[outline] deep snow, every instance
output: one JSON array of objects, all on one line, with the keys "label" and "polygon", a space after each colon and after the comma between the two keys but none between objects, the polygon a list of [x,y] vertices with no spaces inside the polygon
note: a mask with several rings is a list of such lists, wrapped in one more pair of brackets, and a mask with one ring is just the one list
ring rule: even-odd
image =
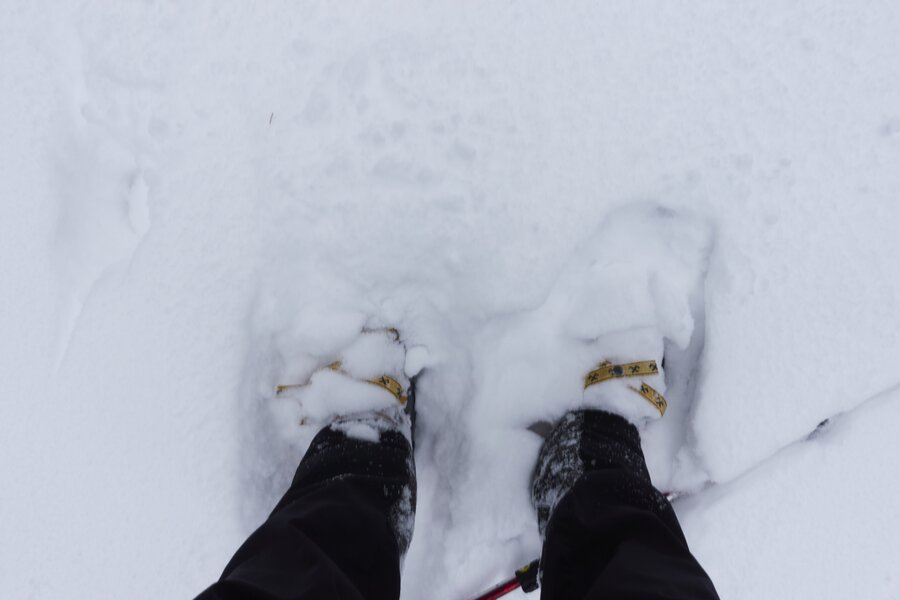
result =
[{"label": "deep snow", "polygon": [[[552,327],[553,298],[584,293],[564,277],[623,206],[656,203],[710,228],[708,269],[691,301],[692,341],[682,360],[698,357],[671,399],[677,427],[647,443],[652,475],[661,487],[693,492],[675,502],[690,543],[725,598],[895,598],[900,478],[895,430],[900,421],[898,224],[900,220],[900,9],[893,3],[581,1],[558,6],[535,2],[10,2],[0,4],[0,374],[4,383],[0,414],[0,580],[8,598],[191,597],[216,577],[238,544],[264,517],[286,485],[310,432],[290,438],[272,417],[271,389],[290,368],[285,357],[348,339],[371,317],[399,326],[426,370],[420,381],[419,510],[404,573],[404,598],[466,598],[528,562],[539,549],[527,480],[540,440],[525,428],[517,388],[540,372],[563,374],[523,332]],[[601,297],[597,309],[621,307],[624,299]]]}]

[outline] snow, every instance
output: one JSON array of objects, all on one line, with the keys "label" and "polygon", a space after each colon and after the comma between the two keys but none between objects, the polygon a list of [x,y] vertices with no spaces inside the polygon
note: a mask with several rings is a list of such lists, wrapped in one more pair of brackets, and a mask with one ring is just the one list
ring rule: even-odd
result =
[{"label": "snow", "polygon": [[[896,388],[867,400],[854,411],[837,418],[825,432],[810,441],[788,446],[741,477],[683,501],[678,508],[684,527],[691,532],[697,557],[714,576],[721,597],[784,597],[787,593],[801,597],[822,596],[826,597],[895,598],[900,587],[896,572],[887,568],[900,524],[900,512],[896,505],[894,475],[900,468],[900,460],[891,447],[891,438],[885,435],[885,423],[894,424],[900,416],[900,395]],[[740,540],[741,548],[724,548],[721,539]]]},{"label": "snow", "polygon": [[[418,504],[414,538],[403,568],[403,598],[462,598],[488,587],[538,555],[540,542],[528,494],[540,438],[525,427],[571,400],[550,391],[572,368],[573,356],[548,365],[554,340],[573,339],[564,317],[630,313],[627,296],[596,297],[576,283],[592,247],[601,247],[620,213],[656,204],[710,232],[701,286],[686,285],[693,275],[665,270],[687,308],[661,316],[664,323],[683,324],[681,343],[667,346],[669,415],[649,426],[644,444],[656,484],[684,494],[675,504],[690,543],[725,598],[896,598],[900,590],[894,567],[900,518],[893,501],[900,489],[897,446],[900,321],[897,317],[900,192],[900,8],[885,0],[865,3],[578,1],[559,8],[536,2],[241,3],[235,2],[11,2],[0,5],[0,372],[4,384],[0,413],[0,579],[9,598],[98,597],[191,597],[216,578],[238,544],[264,518],[286,486],[312,432],[272,410],[273,386],[311,367],[302,358],[344,348],[370,320],[398,327],[408,345],[407,367],[419,370]],[[646,260],[664,264],[670,255],[652,235]],[[611,230],[625,238],[649,219]],[[831,425],[805,441],[825,418]]]}]

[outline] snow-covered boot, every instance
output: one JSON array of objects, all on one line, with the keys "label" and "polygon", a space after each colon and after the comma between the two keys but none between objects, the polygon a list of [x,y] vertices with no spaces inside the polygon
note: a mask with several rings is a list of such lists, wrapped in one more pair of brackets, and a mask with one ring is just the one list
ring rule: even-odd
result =
[{"label": "snow-covered boot", "polygon": [[555,426],[545,442],[539,455],[533,481],[533,499],[542,536],[555,506],[585,473],[607,468],[624,468],[649,485],[650,480],[641,447],[638,429],[648,421],[663,416],[667,407],[663,394],[665,387],[661,356],[664,342],[650,330],[629,332],[627,341],[618,335],[604,336],[593,345],[602,358],[594,369],[584,375],[583,409],[568,412]]},{"label": "snow-covered boot", "polygon": [[[643,428],[650,420],[659,419],[665,414],[668,405],[663,395],[666,390],[663,368],[664,339],[656,326],[642,326],[620,331],[609,331],[595,338],[583,348],[583,355],[593,357],[593,366],[583,374],[582,396],[576,408],[567,412],[555,425],[540,452],[533,479],[533,499],[542,535],[556,505],[586,473],[603,469],[624,469],[649,486],[650,480],[640,442],[639,428]],[[621,289],[627,289],[629,276],[620,274],[618,281]],[[652,315],[644,319],[652,324]]]},{"label": "snow-covered boot", "polygon": [[[706,222],[654,205],[619,210],[579,249],[579,258],[569,265],[542,309],[561,323],[560,330],[569,341],[559,345],[566,380],[559,385],[561,398],[545,398],[547,420],[556,423],[541,452],[534,478],[534,502],[544,528],[555,503],[584,473],[615,463],[649,484],[639,433],[653,420],[661,419],[668,409],[663,358],[667,345],[677,357],[684,357],[695,330],[693,303],[702,283],[711,244],[711,231]],[[672,372],[679,375],[673,382],[686,378],[681,369]],[[682,359],[673,361],[673,368],[686,361]]]},{"label": "snow-covered boot", "polygon": [[296,402],[298,413],[296,419],[301,425],[331,426],[342,430],[352,437],[377,441],[380,431],[399,430],[409,441],[413,439],[412,431],[415,416],[413,382],[405,371],[406,350],[396,329],[386,328],[364,331],[348,346],[315,367],[305,383],[280,385],[276,389],[276,395]]},{"label": "snow-covered boot", "polygon": [[416,501],[416,480],[412,443],[415,412],[413,383],[405,371],[406,350],[396,329],[365,330],[348,346],[321,362],[304,383],[277,386],[276,393],[280,399],[291,403],[299,412],[295,416],[299,424],[319,427],[297,471],[292,488],[306,489],[339,479],[359,480],[361,486],[376,496],[371,506],[384,511],[396,538],[400,556],[405,554],[412,536]]}]

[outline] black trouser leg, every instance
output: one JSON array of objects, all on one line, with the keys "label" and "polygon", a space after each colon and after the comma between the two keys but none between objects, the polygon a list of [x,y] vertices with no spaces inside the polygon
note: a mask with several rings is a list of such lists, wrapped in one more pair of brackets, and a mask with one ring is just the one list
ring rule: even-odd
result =
[{"label": "black trouser leg", "polygon": [[290,488],[264,524],[258,528],[240,548],[226,567],[219,581],[200,594],[198,600],[230,599],[253,600],[337,599],[370,600],[397,600],[400,592],[400,559],[409,543],[415,504],[415,478],[410,443],[397,431],[382,432],[378,443],[346,437],[341,431],[326,427],[316,436],[298,468]]},{"label": "black trouser leg", "polygon": [[[637,430],[621,417],[598,411],[585,411],[575,414],[559,426],[571,428],[567,433],[556,430],[547,443],[550,454],[541,457],[546,465],[574,465],[576,475],[572,485],[553,508],[546,526],[542,562],[542,600],[598,600],[602,598],[625,600],[678,599],[691,600],[713,600],[718,598],[712,582],[690,552],[675,514],[668,500],[652,486],[645,464]],[[535,486],[552,483],[551,469],[539,473]]]}]

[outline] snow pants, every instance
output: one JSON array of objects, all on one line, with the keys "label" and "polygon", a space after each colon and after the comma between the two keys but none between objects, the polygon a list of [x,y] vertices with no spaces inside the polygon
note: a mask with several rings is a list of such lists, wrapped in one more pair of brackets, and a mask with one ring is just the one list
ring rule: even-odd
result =
[{"label": "snow pants", "polygon": [[[200,594],[197,600],[397,600],[400,592],[400,560],[403,539],[396,534],[396,497],[400,489],[416,488],[411,446],[400,433],[388,432],[377,443],[349,438],[327,427],[318,434],[300,464],[290,488],[263,525],[250,536],[227,565],[219,581]],[[670,503],[650,485],[649,478],[627,465],[601,460],[599,468],[586,472],[556,506],[546,530],[542,559],[542,600],[657,599],[713,600],[718,598],[711,581],[691,554]]]}]

